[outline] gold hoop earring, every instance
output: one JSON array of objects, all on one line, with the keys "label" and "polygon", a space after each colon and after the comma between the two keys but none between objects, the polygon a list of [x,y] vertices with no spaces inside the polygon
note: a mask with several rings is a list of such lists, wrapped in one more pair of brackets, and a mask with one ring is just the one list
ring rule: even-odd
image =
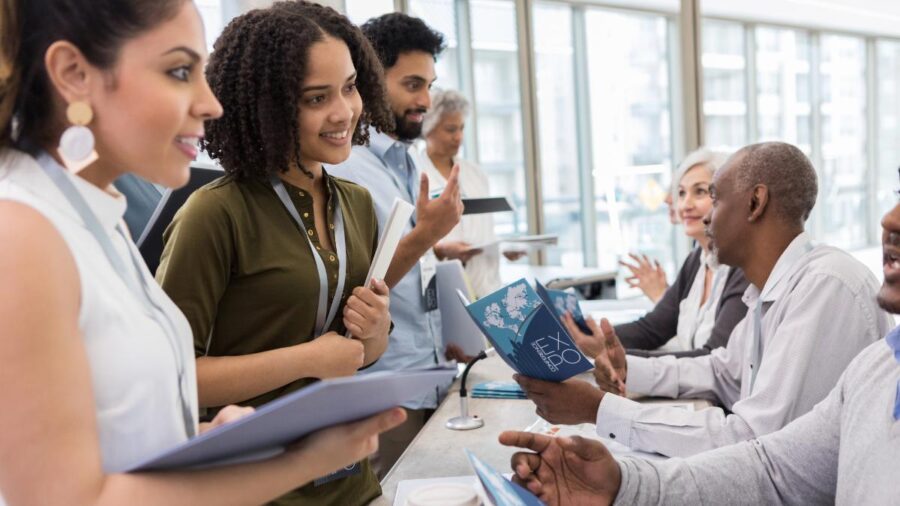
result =
[{"label": "gold hoop earring", "polygon": [[93,119],[93,111],[90,105],[84,101],[76,101],[69,104],[66,111],[67,118],[71,126],[64,131],[59,140],[58,152],[66,168],[74,174],[79,172],[97,160],[98,156],[95,150],[95,139],[93,133],[87,126]]}]

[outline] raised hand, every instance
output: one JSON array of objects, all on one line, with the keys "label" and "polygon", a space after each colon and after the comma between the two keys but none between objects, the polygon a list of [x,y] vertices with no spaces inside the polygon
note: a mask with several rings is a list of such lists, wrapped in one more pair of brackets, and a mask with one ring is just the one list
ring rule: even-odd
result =
[{"label": "raised hand", "polygon": [[459,166],[455,165],[452,169],[447,184],[439,197],[430,200],[429,193],[429,182],[426,174],[422,173],[420,179],[420,189],[416,205],[417,229],[423,230],[429,239],[431,246],[447,235],[460,220],[463,210],[463,205],[461,200],[459,184]]},{"label": "raised hand", "polygon": [[612,326],[607,319],[602,318],[599,327],[592,318],[588,318],[587,323],[593,334],[600,337],[604,344],[605,351],[595,356],[594,377],[601,389],[624,396],[627,373],[627,363],[625,351]]},{"label": "raised hand", "polygon": [[619,264],[627,268],[631,272],[630,276],[624,280],[633,288],[637,287],[649,298],[655,303],[662,297],[668,287],[668,285],[665,272],[658,261],[649,259],[646,255],[636,255],[629,252],[629,257],[637,263],[631,264],[619,260]]},{"label": "raised hand", "polygon": [[500,443],[506,446],[523,448],[531,451],[515,453],[511,460],[514,481],[527,489],[549,506],[609,505],[614,501],[621,484],[621,474],[618,464],[602,443],[575,436],[558,438],[526,432],[506,431],[499,436]]}]

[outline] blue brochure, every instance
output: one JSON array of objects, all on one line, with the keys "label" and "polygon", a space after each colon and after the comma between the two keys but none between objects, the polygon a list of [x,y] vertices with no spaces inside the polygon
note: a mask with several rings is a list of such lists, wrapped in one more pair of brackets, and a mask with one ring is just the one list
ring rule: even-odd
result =
[{"label": "blue brochure", "polygon": [[526,489],[508,480],[500,473],[477,457],[467,449],[465,451],[473,468],[487,495],[494,506],[544,506],[543,502]]},{"label": "blue brochure", "polygon": [[[579,351],[551,308],[544,304],[525,279],[521,279],[466,306],[467,311],[504,361],[520,374],[547,381],[560,382],[593,368],[587,358]],[[459,293],[461,300],[465,303],[465,297]]]},{"label": "blue brochure", "polygon": [[571,313],[574,321],[581,331],[589,335],[593,334],[586,322],[577,300],[575,294],[561,290],[548,289],[536,279],[535,281],[535,288],[537,293],[544,303],[549,306],[555,308],[557,315],[561,321],[566,312]]},{"label": "blue brochure", "polygon": [[365,418],[433,391],[439,385],[445,385],[455,377],[457,370],[455,366],[448,368],[439,366],[429,369],[386,371],[320,381],[259,407],[254,413],[227,424],[212,429],[130,468],[129,472],[218,466],[266,459],[283,452],[287,446],[308,434],[324,428]]}]

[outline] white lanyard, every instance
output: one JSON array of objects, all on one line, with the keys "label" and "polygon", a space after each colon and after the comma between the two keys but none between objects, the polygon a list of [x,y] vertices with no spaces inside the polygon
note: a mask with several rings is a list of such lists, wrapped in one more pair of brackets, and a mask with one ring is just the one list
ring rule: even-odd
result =
[{"label": "white lanyard", "polygon": [[[760,292],[753,314],[754,327],[753,340],[750,352],[750,385],[748,394],[752,392],[761,363],[762,353],[762,340],[761,336],[762,332],[762,307],[764,296],[768,294],[779,283],[783,281],[783,277],[778,280],[767,290]],[[798,257],[791,265],[787,267],[786,272],[792,271],[795,264],[804,256],[813,250],[812,242],[808,242],[804,248],[803,254]]]},{"label": "white lanyard", "polygon": [[[143,304],[148,315],[162,328],[176,360],[179,392],[183,420],[188,437],[192,439],[196,434],[193,412],[185,396],[185,360],[177,344],[178,333],[174,324],[166,312],[153,297],[146,279],[142,274],[143,260],[137,257],[131,247],[128,248],[130,258],[138,279],[128,275],[126,266],[97,218],[69,178],[65,170],[47,152],[41,152],[37,157],[37,162],[80,216],[86,227],[101,247],[114,270],[133,295]],[[119,223],[115,229],[125,240],[129,242]]]},{"label": "white lanyard", "polygon": [[338,195],[334,191],[335,205],[334,218],[336,247],[338,259],[338,279],[330,309],[328,305],[328,286],[327,271],[323,262],[308,234],[307,229],[281,180],[276,175],[270,175],[270,182],[277,195],[299,228],[301,233],[307,240],[317,269],[319,280],[318,306],[317,311],[314,338],[324,334],[330,326],[335,317],[344,289],[347,265],[346,252],[346,243],[342,211]]}]

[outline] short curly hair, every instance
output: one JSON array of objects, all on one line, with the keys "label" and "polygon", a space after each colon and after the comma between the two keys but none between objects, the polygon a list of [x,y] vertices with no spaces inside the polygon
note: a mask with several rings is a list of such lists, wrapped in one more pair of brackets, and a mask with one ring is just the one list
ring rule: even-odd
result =
[{"label": "short curly hair", "polygon": [[393,132],[393,115],[387,103],[382,67],[371,45],[360,30],[344,16],[330,8],[306,1],[279,1],[268,8],[249,11],[230,22],[216,42],[206,72],[208,82],[224,109],[224,116],[207,122],[203,147],[235,179],[267,179],[270,174],[287,171],[292,164],[308,175],[312,174],[300,164],[299,107],[301,88],[306,75],[308,54],[311,46],[329,36],[345,41],[357,73],[357,86],[364,106],[352,138],[353,145],[368,144],[370,125],[382,132]]},{"label": "short curly hair", "polygon": [[817,173],[810,159],[797,147],[783,142],[764,142],[746,146],[737,151],[733,157],[739,168],[736,179],[738,191],[746,191],[758,184],[766,185],[776,214],[788,223],[801,225],[807,221],[816,203],[818,191]]},{"label": "short curly hair", "polygon": [[444,36],[439,32],[432,29],[421,19],[400,13],[390,13],[369,20],[361,26],[362,31],[374,47],[384,68],[389,69],[395,64],[400,54],[412,51],[421,51],[429,54],[435,59],[444,49]]}]

